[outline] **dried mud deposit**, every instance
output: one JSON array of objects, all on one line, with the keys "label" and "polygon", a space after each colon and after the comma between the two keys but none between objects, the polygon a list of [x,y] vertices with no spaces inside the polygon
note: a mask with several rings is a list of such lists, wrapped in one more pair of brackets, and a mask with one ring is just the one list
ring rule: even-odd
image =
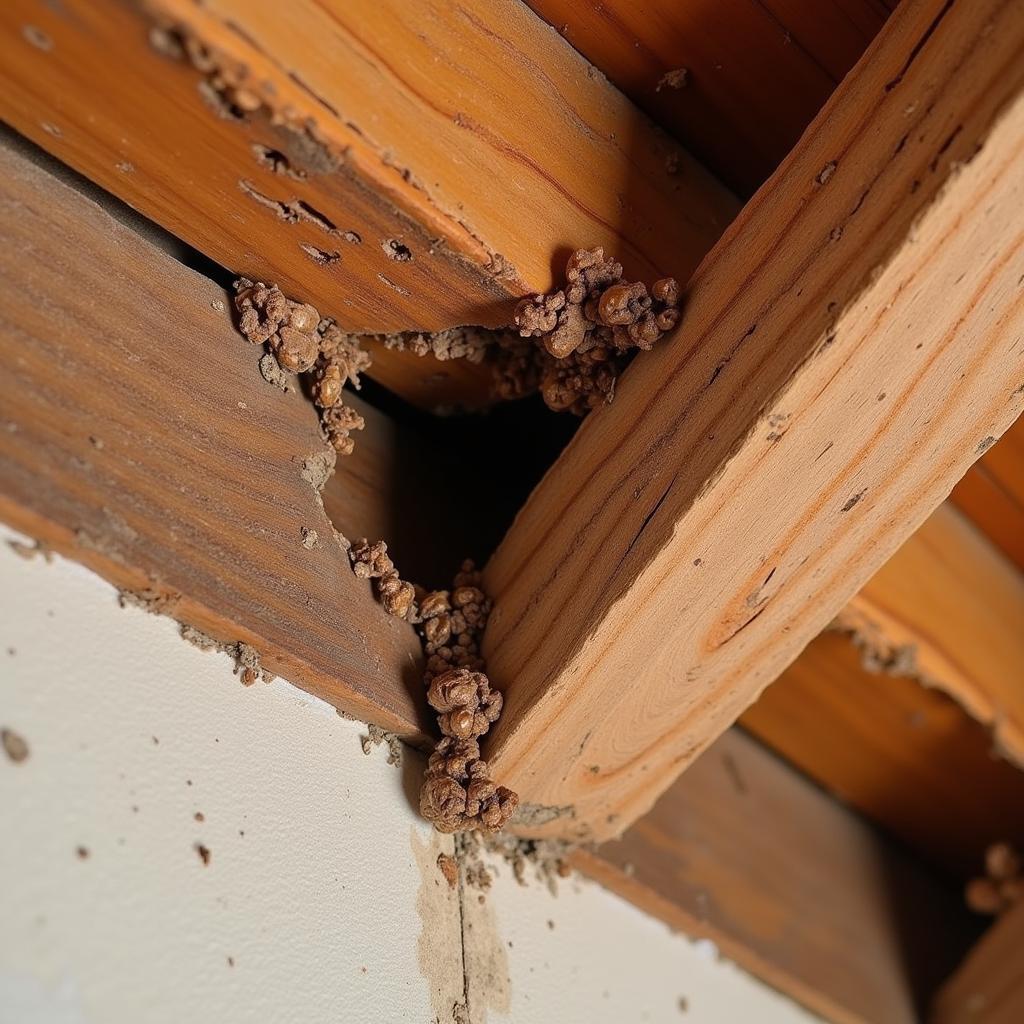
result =
[{"label": "dried mud deposit", "polygon": [[[576,250],[567,261],[565,287],[521,300],[514,317],[518,334],[457,328],[429,337],[395,338],[395,342],[424,355],[477,361],[492,353],[497,395],[510,400],[539,390],[548,407],[582,416],[613,399],[616,380],[636,350],[647,350],[679,322],[679,286],[673,278],[660,279],[648,290],[644,283],[623,281],[623,268],[600,248]],[[429,759],[420,795],[420,813],[441,832],[499,832],[519,808],[519,795],[492,780],[479,742],[501,715],[503,695],[490,684],[480,652],[480,641],[493,603],[481,590],[481,577],[471,561],[464,563],[450,590],[427,591],[400,577],[384,542],[359,539],[348,547],[355,576],[375,581],[376,593],[387,612],[415,626],[426,654],[424,685],[442,735]],[[346,383],[359,388],[359,376],[371,363],[357,336],[346,334],[311,305],[287,299],[277,286],[241,279],[235,286],[239,328],[252,344],[265,345],[275,366],[262,370],[269,381],[287,389],[289,377],[308,374],[310,395],[320,411],[324,435],[337,455],[350,455],[355,444],[351,432],[364,426],[362,417],[342,401]]]}]

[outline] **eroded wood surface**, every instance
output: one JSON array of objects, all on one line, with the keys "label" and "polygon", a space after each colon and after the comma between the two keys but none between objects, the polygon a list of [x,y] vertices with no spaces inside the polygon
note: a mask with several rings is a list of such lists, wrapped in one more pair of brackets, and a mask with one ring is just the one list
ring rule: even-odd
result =
[{"label": "eroded wood surface", "polygon": [[0,336],[6,370],[0,379],[0,518],[148,600],[153,607],[226,644],[245,642],[259,653],[263,666],[336,705],[339,709],[417,740],[428,727],[419,678],[420,646],[410,626],[387,616],[371,596],[369,584],[353,577],[346,553],[336,541],[313,481],[323,474],[326,450],[312,405],[296,392],[285,394],[262,379],[257,368],[258,351],[235,332],[224,290],[151,245],[81,193],[54,178],[9,144],[0,148],[0,273],[3,279]]},{"label": "eroded wood surface", "polygon": [[[16,129],[235,273],[268,280],[354,331],[436,330],[459,325],[507,325],[517,296],[546,289],[568,251],[582,245],[605,245],[638,277],[688,276],[738,209],[733,198],[519,0],[477,0],[456,6],[437,0],[359,2],[302,0],[286,5],[225,0],[202,5],[176,0],[137,4],[72,0],[53,7],[17,0],[0,11],[6,58],[0,72],[0,112]],[[487,402],[490,371],[461,361],[440,363],[377,347],[372,375],[423,408]],[[197,69],[182,47],[201,54]]]}]

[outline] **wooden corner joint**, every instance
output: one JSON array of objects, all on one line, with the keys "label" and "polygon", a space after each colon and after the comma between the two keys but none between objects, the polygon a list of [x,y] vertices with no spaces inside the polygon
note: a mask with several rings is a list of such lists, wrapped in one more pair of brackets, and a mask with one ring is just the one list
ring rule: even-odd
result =
[{"label": "wooden corner joint", "polygon": [[621,380],[614,404],[588,420],[531,497],[484,573],[496,605],[483,647],[496,684],[506,692],[506,712],[485,750],[495,770],[530,804],[571,809],[537,832],[600,839],[619,833],[797,656],[939,503],[993,437],[998,438],[1024,407],[1024,356],[1019,341],[1024,312],[1016,267],[1021,244],[1024,9],[992,0],[967,6],[930,1],[901,6],[774,177],[754,197],[690,282],[685,316],[672,342],[645,356]]}]

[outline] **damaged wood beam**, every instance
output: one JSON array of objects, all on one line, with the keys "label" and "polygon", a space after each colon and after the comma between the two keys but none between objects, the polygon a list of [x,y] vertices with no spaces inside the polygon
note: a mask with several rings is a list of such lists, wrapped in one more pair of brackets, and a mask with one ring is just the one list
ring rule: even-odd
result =
[{"label": "damaged wood beam", "polygon": [[[5,371],[0,377],[0,519],[94,570],[128,592],[127,599],[169,615],[227,647],[244,644],[261,665],[365,721],[418,741],[430,730],[421,691],[421,650],[411,626],[387,615],[371,597],[368,582],[356,580],[318,492],[334,455],[320,436],[316,410],[297,390],[287,394],[263,380],[257,367],[259,352],[239,335],[231,321],[225,290],[154,247],[100,205],[37,165],[24,143],[16,150],[10,140],[0,148],[0,341]],[[342,522],[366,515],[364,489],[342,487],[330,501]],[[385,470],[363,465],[352,455],[353,472],[370,481]]]},{"label": "damaged wood beam", "polygon": [[722,954],[829,1021],[839,1024],[910,1024],[921,1019],[917,1010],[970,946],[977,929],[964,907],[957,887],[949,885],[738,729],[728,730],[621,840],[572,855],[574,866],[650,914],[690,936],[712,939]]},{"label": "damaged wood beam", "polygon": [[1024,903],[1020,903],[999,919],[979,941],[962,964],[937,994],[928,1020],[933,1024],[1018,1024],[1024,1016]]},{"label": "damaged wood beam", "polygon": [[[837,619],[838,627],[820,635],[739,719],[744,728],[830,792],[878,824],[940,870],[964,883],[981,871],[987,846],[1005,840],[1024,850],[1024,773],[1019,742],[1024,700],[1020,684],[1024,662],[1024,580],[947,502],[910,538]],[[962,699],[978,720],[957,703]]]},{"label": "damaged wood beam", "polygon": [[1024,230],[1024,6],[997,0],[965,4],[910,0],[901,6],[778,171],[753,199],[691,279],[684,318],[676,334],[632,364],[618,387],[615,403],[592,414],[531,497],[488,566],[486,584],[496,603],[483,647],[492,679],[505,692],[505,710],[485,753],[498,778],[556,816],[532,833],[601,839],[620,833],[784,670],[937,506],[967,469],[1015,419],[1024,405],[1024,296],[1019,273]]},{"label": "damaged wood beam", "polygon": [[[506,326],[521,295],[546,290],[569,249],[602,244],[640,279],[689,275],[738,209],[733,198],[519,0],[477,0],[453,6],[440,0],[298,1],[285,7],[226,0],[200,5],[182,0],[151,0],[141,4],[71,0],[53,7],[17,0],[0,8],[6,59],[0,71],[0,116],[26,136],[236,274],[272,282],[353,332],[433,331],[459,325]],[[481,404],[489,398],[489,370],[462,360],[440,363],[377,345],[372,376],[421,407]]]},{"label": "damaged wood beam", "polygon": [[947,503],[934,513],[857,594],[836,621],[838,626],[856,635],[867,648],[875,648],[880,657],[913,658],[913,671],[925,684],[948,694],[991,733],[993,747],[1000,755],[1024,770],[1024,613],[1024,576],[1008,563],[962,514]]}]

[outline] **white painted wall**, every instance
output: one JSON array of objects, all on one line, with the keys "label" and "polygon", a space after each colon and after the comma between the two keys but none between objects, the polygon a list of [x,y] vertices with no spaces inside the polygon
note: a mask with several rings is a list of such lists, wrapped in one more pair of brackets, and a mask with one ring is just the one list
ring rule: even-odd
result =
[{"label": "white painted wall", "polygon": [[[180,639],[174,622],[118,606],[113,588],[69,561],[24,560],[3,543],[0,547],[0,725],[25,738],[30,755],[19,764],[0,753],[0,1024],[247,1022],[449,1022],[464,993],[464,955],[469,974],[469,1012],[459,1023],[592,1024],[633,1022],[799,1024],[813,1018],[758,982],[596,886],[576,880],[562,884],[556,898],[542,885],[518,886],[505,865],[484,904],[469,892],[463,910],[435,867],[438,853],[452,846],[416,819],[402,785],[415,790],[416,764],[403,771],[386,763],[386,747],[364,756],[359,740],[365,729],[283,681],[244,688],[224,655],[202,652]],[[210,851],[205,865],[196,844]]]}]

